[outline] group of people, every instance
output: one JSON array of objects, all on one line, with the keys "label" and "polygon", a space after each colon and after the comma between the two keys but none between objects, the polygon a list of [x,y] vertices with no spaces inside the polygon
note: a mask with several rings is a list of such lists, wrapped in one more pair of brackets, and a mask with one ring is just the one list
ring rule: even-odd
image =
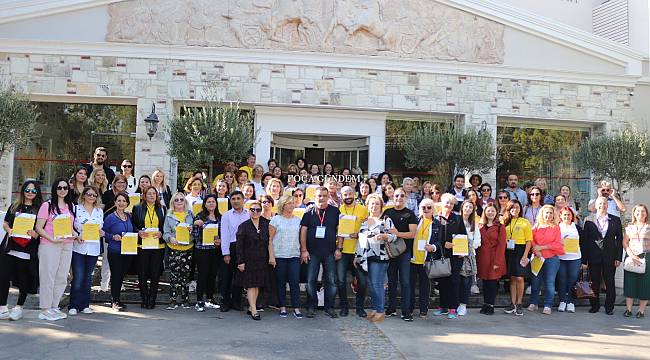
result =
[{"label": "group of people", "polygon": [[[457,175],[446,192],[440,185],[406,176],[397,186],[388,172],[364,180],[359,169],[335,170],[332,164],[311,165],[300,159],[283,171],[272,158],[263,169],[252,153],[241,168],[228,161],[223,172],[211,182],[199,171],[191,176],[183,188],[173,194],[161,170],[134,178],[132,161],[124,160],[117,175],[106,166],[107,149],[97,148],[92,162],[76,170],[70,179],[60,178],[53,181],[50,201],[44,201],[39,181],[25,180],[15,203],[9,207],[3,226],[7,234],[0,247],[0,318],[20,319],[27,294],[40,290],[40,320],[57,320],[80,313],[90,313],[90,286],[99,254],[103,252],[102,265],[108,264],[112,307],[119,312],[127,308],[120,298],[123,278],[136,263],[142,308],[154,309],[163,268],[169,271],[170,297],[167,309],[190,308],[189,283],[196,280],[196,311],[242,309],[242,294],[246,288],[247,315],[258,321],[265,306],[278,306],[280,316],[314,317],[318,306],[318,284],[322,283],[325,314],[333,318],[349,315],[348,287],[354,285],[356,315],[374,322],[396,315],[399,293],[402,320],[412,321],[417,306],[419,317],[427,318],[433,283],[437,286],[439,301],[432,314],[452,319],[466,315],[471,290],[481,285],[484,303],[479,313],[492,316],[500,281],[508,282],[511,302],[504,312],[522,316],[526,280],[530,281],[531,293],[527,310],[551,314],[556,290],[559,296],[558,312],[575,312],[576,300],[571,290],[583,270],[587,270],[592,283],[591,313],[599,312],[601,283],[606,286],[605,313],[613,314],[615,295],[614,274],[626,253],[625,292],[627,306],[624,316],[632,316],[633,299],[641,299],[636,317],[643,317],[650,291],[650,275],[644,271],[646,253],[650,252],[650,232],[647,207],[641,203],[632,209],[632,221],[624,228],[619,215],[627,210],[606,181],[600,184],[597,198],[588,206],[592,214],[581,220],[569,186],[562,186],[556,196],[549,194],[544,178],[521,190],[516,174],[508,176],[508,186],[492,197],[492,186],[475,173],[465,187],[465,175]],[[73,274],[67,315],[59,307],[71,267]],[[18,304],[9,311],[7,299],[10,282],[19,287]],[[307,302],[301,303],[299,282],[306,282]],[[365,312],[366,296],[371,298],[371,312]]]}]

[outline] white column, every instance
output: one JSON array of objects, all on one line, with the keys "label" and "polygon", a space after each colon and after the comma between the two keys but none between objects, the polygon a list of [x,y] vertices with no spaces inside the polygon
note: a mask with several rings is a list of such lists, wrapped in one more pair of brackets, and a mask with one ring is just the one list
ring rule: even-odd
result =
[{"label": "white column", "polygon": [[256,158],[257,163],[262,165],[266,171],[267,168],[267,161],[271,158],[270,147],[271,147],[272,135],[271,131],[265,130],[260,130],[258,134],[257,141],[254,147],[254,151]]},{"label": "white column", "polygon": [[384,128],[384,135],[371,135],[369,138],[368,165],[368,169],[361,169],[368,172],[368,174],[379,173],[383,172],[385,168],[385,125]]}]

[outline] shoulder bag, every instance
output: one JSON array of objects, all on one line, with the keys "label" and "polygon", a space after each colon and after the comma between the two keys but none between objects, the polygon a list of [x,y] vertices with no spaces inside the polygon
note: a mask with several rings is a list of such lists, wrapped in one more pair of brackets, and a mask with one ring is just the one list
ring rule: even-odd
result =
[{"label": "shoulder bag", "polygon": [[639,257],[642,263],[638,264],[634,263],[632,257],[628,256],[627,255],[624,261],[624,270],[630,272],[640,274],[645,274],[646,270],[646,263],[645,254],[640,254]]},{"label": "shoulder bag", "polygon": [[447,277],[451,275],[451,266],[450,259],[444,256],[444,249],[440,249],[441,253],[441,257],[439,259],[435,260],[430,259],[432,255],[429,255],[424,265],[427,276],[429,279],[433,279]]},{"label": "shoulder bag", "polygon": [[387,255],[391,258],[395,258],[399,256],[405,252],[406,250],[406,244],[403,238],[398,237],[395,241],[391,242],[387,242],[385,247],[386,249]]},{"label": "shoulder bag", "polygon": [[572,289],[572,294],[574,298],[579,299],[593,299],[597,297],[592,287],[592,281],[585,281],[588,277],[586,270],[582,270],[579,279],[575,284]]}]

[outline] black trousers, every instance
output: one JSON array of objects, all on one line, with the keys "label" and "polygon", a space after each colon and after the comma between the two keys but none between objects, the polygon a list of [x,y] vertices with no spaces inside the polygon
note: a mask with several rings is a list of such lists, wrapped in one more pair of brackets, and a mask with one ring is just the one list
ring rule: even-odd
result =
[{"label": "black trousers", "polygon": [[222,306],[228,306],[232,308],[241,308],[242,300],[241,301],[243,289],[244,288],[234,285],[234,277],[237,270],[237,266],[236,245],[234,242],[230,244],[230,263],[226,264],[224,260],[221,270],[221,291],[223,298],[223,302]]},{"label": "black trousers", "polygon": [[604,281],[606,288],[605,310],[612,310],[614,307],[616,294],[615,287],[615,276],[616,268],[613,263],[612,261],[598,263],[589,263],[589,272],[592,283],[592,287],[597,296],[595,299],[590,299],[591,308],[600,308],[600,296],[601,282]]},{"label": "black trousers", "polygon": [[464,259],[457,256],[453,256],[449,259],[451,260],[451,276],[437,279],[439,284],[440,302],[440,307],[443,309],[456,310],[459,305],[460,274],[460,272]]},{"label": "black trousers", "polygon": [[119,303],[120,301],[121,290],[125,276],[135,256],[133,255],[122,255],[121,253],[109,251],[107,255],[111,274],[110,282],[111,284],[111,295],[113,303]]},{"label": "black trousers", "polygon": [[485,304],[495,305],[499,283],[499,280],[482,280],[483,288],[483,296]]},{"label": "black trousers", "polygon": [[430,293],[431,291],[431,281],[428,277],[425,270],[424,265],[414,264],[410,264],[410,287],[411,293],[410,312],[412,313],[414,309],[416,301],[415,300],[415,289],[419,284],[419,297],[418,302],[420,314],[426,314],[428,310]]},{"label": "black trousers", "polygon": [[17,305],[22,306],[25,302],[29,291],[30,273],[30,260],[21,259],[14,256],[2,253],[0,256],[0,306],[6,306],[9,292],[10,282],[13,280],[18,282],[13,285],[17,285],[19,289],[19,296],[17,301]]},{"label": "black trousers", "polygon": [[[164,249],[154,249],[142,250],[141,248],[138,254],[139,266],[139,275],[138,273],[140,291],[144,301],[149,296],[153,302],[155,300],[159,285],[159,281],[162,270],[162,265],[164,254]],[[147,281],[151,282],[148,285]]]},{"label": "black trousers", "polygon": [[198,273],[196,293],[197,298],[197,302],[204,301],[204,295],[206,300],[213,302],[216,288],[216,280],[219,272],[222,267],[223,259],[220,247],[211,249],[199,249],[195,248],[194,253],[194,261],[196,265]]}]

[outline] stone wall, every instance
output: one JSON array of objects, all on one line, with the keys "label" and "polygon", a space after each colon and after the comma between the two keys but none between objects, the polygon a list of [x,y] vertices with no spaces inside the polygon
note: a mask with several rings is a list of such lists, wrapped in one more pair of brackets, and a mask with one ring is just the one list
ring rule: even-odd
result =
[{"label": "stone wall", "polygon": [[[32,93],[62,95],[71,95],[70,102],[75,101],[73,96],[102,96],[101,101],[110,102],[111,96],[137,98],[138,113],[136,147],[136,169],[141,173],[150,173],[159,166],[168,172],[171,160],[166,153],[164,134],[161,130],[150,142],[145,132],[143,119],[149,114],[154,102],[163,128],[169,116],[174,110],[174,102],[184,99],[201,99],[209,93],[224,101],[240,101],[258,104],[315,105],[332,105],[352,108],[397,111],[401,110],[465,114],[467,125],[481,126],[484,121],[495,135],[497,118],[502,116],[606,123],[608,128],[617,127],[628,119],[630,112],[630,89],[624,87],[568,84],[505,78],[497,78],[330,67],[299,66],[113,57],[63,56],[0,53],[0,76]],[[4,170],[0,176],[0,190],[7,186],[9,180]],[[485,179],[493,181],[494,175]]]}]

